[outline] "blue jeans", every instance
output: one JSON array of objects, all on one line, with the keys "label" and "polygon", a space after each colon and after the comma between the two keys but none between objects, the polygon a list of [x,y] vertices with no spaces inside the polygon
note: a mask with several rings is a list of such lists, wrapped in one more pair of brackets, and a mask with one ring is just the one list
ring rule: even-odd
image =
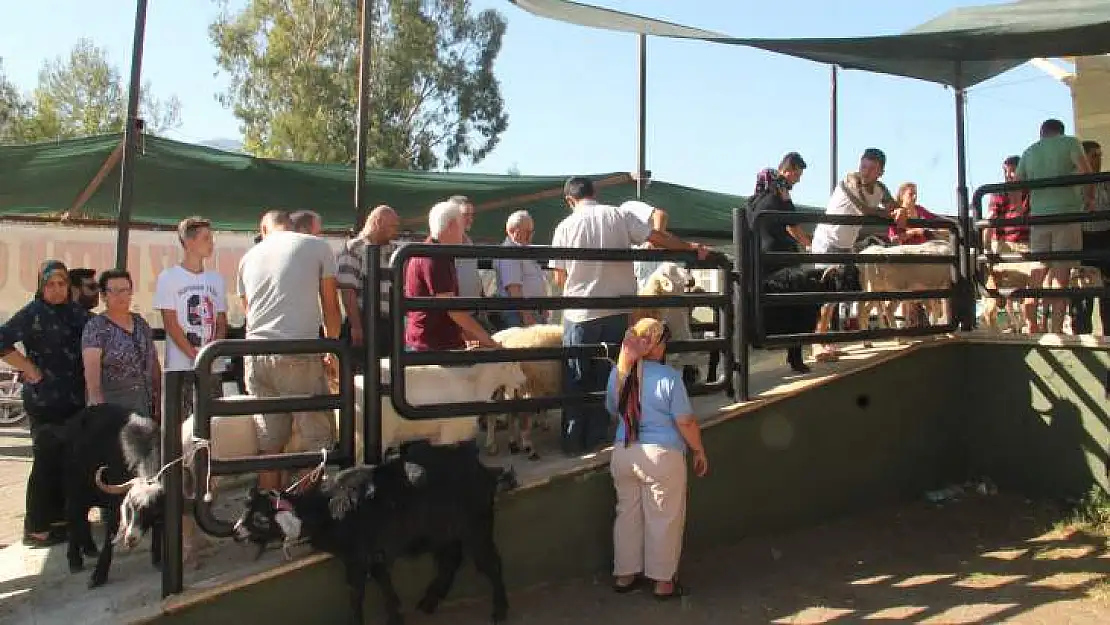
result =
[{"label": "blue jeans", "polygon": [[[609,441],[609,416],[602,403],[582,406],[569,406],[563,409],[562,428],[562,446],[564,452],[572,453],[591,449]],[[628,327],[628,315],[622,314],[604,317],[583,322],[563,322],[563,345],[567,346],[606,343],[619,345]],[[568,394],[580,394],[606,390],[612,364],[602,357],[584,357],[567,359],[564,380],[564,391]]]}]

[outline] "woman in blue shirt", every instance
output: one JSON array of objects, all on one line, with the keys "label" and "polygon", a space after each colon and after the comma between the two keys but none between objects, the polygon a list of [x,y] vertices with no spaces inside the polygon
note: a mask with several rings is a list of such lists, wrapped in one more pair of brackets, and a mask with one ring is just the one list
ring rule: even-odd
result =
[{"label": "woman in blue shirt", "polygon": [[666,325],[654,318],[644,318],[626,333],[617,366],[610,375],[605,406],[618,420],[610,467],[617,496],[617,512],[614,528],[614,589],[621,594],[636,588],[642,576],[654,582],[654,597],[663,600],[681,596],[684,592],[675,580],[681,549],[685,518],[687,481],[685,456],[688,448],[693,456],[694,473],[700,477],[707,473],[708,465],[699,430],[681,375],[674,369],[662,363],[670,333]]}]

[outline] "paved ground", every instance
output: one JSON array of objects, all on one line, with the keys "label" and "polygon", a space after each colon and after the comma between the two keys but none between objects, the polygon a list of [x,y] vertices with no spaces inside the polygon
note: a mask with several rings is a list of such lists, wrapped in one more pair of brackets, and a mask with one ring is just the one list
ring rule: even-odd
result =
[{"label": "paved ground", "polygon": [[30,436],[25,423],[17,426],[0,426],[0,547],[15,543],[21,539],[24,508],[26,479],[30,468]]},{"label": "paved ground", "polygon": [[[608,579],[591,579],[551,585],[512,595],[512,622],[539,625],[633,623],[640,625],[792,624],[898,622],[953,623],[1092,624],[1110,622],[1110,553],[1107,528],[1053,527],[1058,511],[1005,496],[977,497],[940,506],[924,503],[874,512],[791,533],[745,540],[729,548],[685,559],[681,575],[692,591],[681,603],[658,603],[643,592],[629,596],[614,595],[608,588]],[[413,614],[406,622],[412,625],[485,623],[489,613],[486,600],[447,605],[434,617]]]}]

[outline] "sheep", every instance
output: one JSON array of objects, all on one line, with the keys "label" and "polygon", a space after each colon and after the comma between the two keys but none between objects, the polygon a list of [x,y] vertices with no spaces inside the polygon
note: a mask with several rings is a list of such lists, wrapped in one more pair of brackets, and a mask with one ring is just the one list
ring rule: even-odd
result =
[{"label": "sheep", "polygon": [[[405,367],[406,399],[414,406],[431,404],[484,401],[520,393],[526,384],[526,378],[520,362],[495,362],[460,366],[421,365]],[[476,440],[478,435],[478,417],[466,416],[413,420],[406,419],[397,414],[389,397],[382,397],[382,450],[395,449],[406,441],[427,440],[434,444],[443,445]],[[355,377],[356,409],[355,431],[357,455],[362,457],[362,390],[364,381],[361,375]],[[388,383],[390,376],[390,360],[381,359],[382,383]]]},{"label": "sheep", "polygon": [[[685,294],[687,288],[694,286],[694,280],[689,270],[676,263],[668,261],[660,264],[648,278],[637,294],[641,296],[671,296]],[[629,325],[645,317],[651,317],[666,322],[670,329],[672,341],[687,341],[692,339],[690,324],[691,310],[686,308],[641,308],[634,311]],[[683,372],[684,382],[691,384],[698,379],[699,359],[698,355],[690,353],[682,353],[669,356],[668,360]]]},{"label": "sheep", "polygon": [[[560,360],[524,361],[519,363],[526,379],[523,390],[511,397],[521,399],[558,396],[561,392],[564,367]],[[520,348],[561,347],[563,343],[563,329],[560,325],[541,324],[532,326],[508,328],[496,333],[491,337],[503,347],[509,349]],[[510,418],[510,434],[509,451],[514,454],[524,452],[530,460],[538,460],[539,456],[534,449],[530,437],[532,416],[513,414]],[[496,433],[496,415],[488,415],[486,421],[486,452],[491,455],[497,454]]]},{"label": "sheep", "polygon": [[[860,262],[859,265],[862,290],[869,292],[925,290],[949,288],[953,283],[954,271],[952,266],[943,264],[909,265],[901,264],[870,264]],[[905,245],[886,247],[877,245],[869,246],[859,253],[866,255],[881,254],[903,254],[942,255],[950,253],[950,244],[946,241],[936,240],[917,245]],[[893,312],[897,305],[889,301],[880,303],[880,320],[890,327],[894,325]],[[866,328],[871,306],[862,301],[858,311],[860,328]],[[902,310],[908,310],[914,302],[906,301]]]}]

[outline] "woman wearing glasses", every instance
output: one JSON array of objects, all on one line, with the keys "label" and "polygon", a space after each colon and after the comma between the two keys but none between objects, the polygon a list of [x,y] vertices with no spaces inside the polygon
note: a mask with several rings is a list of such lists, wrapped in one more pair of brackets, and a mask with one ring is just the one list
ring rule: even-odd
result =
[{"label": "woman wearing glasses", "polygon": [[682,596],[685,592],[675,579],[681,551],[685,517],[687,482],[686,451],[691,451],[695,475],[707,475],[708,463],[697,424],[679,371],[662,363],[670,333],[665,324],[654,318],[645,318],[636,323],[625,335],[617,365],[610,375],[605,406],[618,420],[610,467],[617,496],[617,512],[614,528],[614,591],[625,593],[637,588],[645,578],[652,581],[654,598],[664,600]]},{"label": "woman wearing glasses", "polygon": [[150,326],[140,315],[131,311],[133,284],[130,274],[123,270],[110,270],[102,273],[98,281],[104,297],[105,311],[91,319],[85,327],[82,338],[82,352],[87,393],[89,405],[108,403],[117,404],[144,416],[160,419],[161,372]]}]

